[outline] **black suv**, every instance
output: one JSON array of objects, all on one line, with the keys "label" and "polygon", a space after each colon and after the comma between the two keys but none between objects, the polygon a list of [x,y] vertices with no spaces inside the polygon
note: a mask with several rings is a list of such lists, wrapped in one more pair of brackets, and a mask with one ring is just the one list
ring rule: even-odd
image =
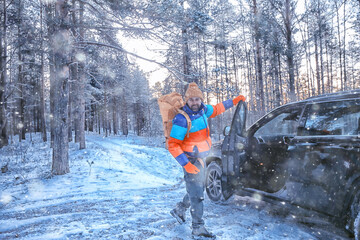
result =
[{"label": "black suv", "polygon": [[247,112],[246,104],[242,102],[236,108],[231,126],[224,129],[225,138],[221,144],[214,145],[211,153],[207,160],[208,167],[206,189],[208,197],[214,202],[228,198],[233,194],[244,196],[252,196],[258,193],[265,200],[303,208],[313,210],[331,217],[339,222],[355,235],[359,234],[360,228],[360,89],[351,91],[323,95],[284,105],[277,108],[264,116],[246,130],[245,123]]}]

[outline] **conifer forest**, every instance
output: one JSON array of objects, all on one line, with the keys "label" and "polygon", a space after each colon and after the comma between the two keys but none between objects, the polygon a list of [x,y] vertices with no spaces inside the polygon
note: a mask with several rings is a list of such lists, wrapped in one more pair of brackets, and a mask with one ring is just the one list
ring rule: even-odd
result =
[{"label": "conifer forest", "polygon": [[[81,149],[86,148],[85,137],[87,132],[96,132],[105,136],[134,134],[141,136],[162,136],[162,123],[157,101],[160,96],[175,91],[184,94],[188,83],[196,82],[204,93],[206,103],[214,104],[241,95],[246,96],[250,123],[280,105],[317,95],[360,88],[360,0],[0,0],[0,148],[12,144],[15,138],[21,141],[35,134],[41,135],[44,142],[50,142],[52,150],[52,170],[55,175],[69,173],[68,151],[70,142],[75,141]],[[225,125],[229,125],[233,111],[210,122],[213,134],[221,135]],[[134,42],[155,43],[157,47],[145,52],[134,51]],[[144,67],[149,63],[164,73],[158,78]]]}]

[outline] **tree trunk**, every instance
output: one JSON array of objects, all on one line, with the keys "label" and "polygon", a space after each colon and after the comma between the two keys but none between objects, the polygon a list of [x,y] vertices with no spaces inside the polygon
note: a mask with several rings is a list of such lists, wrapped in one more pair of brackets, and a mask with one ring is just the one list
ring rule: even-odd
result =
[{"label": "tree trunk", "polygon": [[7,120],[6,109],[6,102],[5,95],[7,76],[7,38],[6,34],[7,28],[7,16],[6,1],[3,1],[3,17],[2,28],[0,32],[0,58],[1,56],[0,63],[0,149],[4,146],[8,145]]},{"label": "tree trunk", "polygon": [[[265,74],[265,78],[263,79],[264,89],[265,89],[264,94],[264,104],[265,112],[267,112],[270,108],[269,94],[268,83],[268,78]],[[268,65],[267,62],[268,57],[266,56],[267,52],[265,51],[264,50],[264,55],[263,60],[264,58],[263,70],[266,74],[268,71],[266,67]],[[262,47],[265,49],[266,49],[266,46]]]},{"label": "tree trunk", "polygon": [[[218,56],[218,49],[217,45],[214,46],[215,58],[215,90],[216,98],[217,102],[220,102],[220,97],[219,82],[218,77],[219,73]],[[215,43],[217,41],[216,37],[215,39]],[[216,36],[216,33],[215,34]]]},{"label": "tree trunk", "polygon": [[343,18],[343,25],[344,30],[343,37],[343,58],[344,76],[344,90],[347,90],[347,77],[346,60],[346,0],[344,0],[344,4],[343,9],[344,7]]},{"label": "tree trunk", "polygon": [[[19,112],[20,122],[18,125],[19,131],[19,141],[24,140],[25,140],[25,131],[26,127],[25,118],[25,107],[24,86],[25,82],[24,81],[23,74],[24,58],[22,54],[22,46],[23,45],[19,44],[18,49],[18,59],[19,63],[18,68],[18,72],[19,94]],[[22,1],[19,1],[18,4],[18,31],[17,36],[19,40],[23,37],[22,34]]]},{"label": "tree trunk", "polygon": [[140,137],[140,117],[141,119],[140,112],[140,103],[137,102],[133,104],[134,108],[135,120],[135,131],[138,137],[139,135]]},{"label": "tree trunk", "polygon": [[323,47],[321,33],[320,34],[319,42],[320,44],[320,70],[321,86],[322,84],[321,89],[323,95],[325,92],[325,88],[324,73],[324,69],[323,52]]},{"label": "tree trunk", "polygon": [[286,0],[285,3],[285,23],[286,35],[287,49],[286,53],[288,69],[289,79],[289,91],[290,101],[294,101],[296,100],[295,89],[295,81],[294,60],[294,52],[293,48],[292,29],[292,19],[290,5],[290,0]]},{"label": "tree trunk", "polygon": [[[75,132],[75,143],[79,143],[79,132],[78,134],[79,129],[78,125],[79,117],[78,110],[79,112],[79,86],[78,63],[76,59],[76,49],[75,47],[71,53],[71,62],[69,70],[70,70],[69,93],[69,103],[68,105],[69,109],[68,114],[69,128],[68,130],[69,142],[71,142],[73,138],[72,135],[73,128]],[[72,26],[71,29],[72,34],[76,39],[78,34],[77,30],[77,26],[76,14],[77,10],[76,4],[76,0],[72,0],[72,7],[73,11],[71,13]]]},{"label": "tree trunk", "polygon": [[332,92],[330,76],[331,74],[330,70],[329,55],[328,48],[328,44],[326,41],[325,45],[325,49],[326,61],[327,79],[327,92]]},{"label": "tree trunk", "polygon": [[316,94],[320,95],[321,93],[321,81],[320,77],[319,60],[318,45],[318,41],[317,34],[316,32],[314,36],[315,52],[315,57],[316,71],[317,87],[318,93]]},{"label": "tree trunk", "polygon": [[236,55],[235,56],[236,52],[235,46],[236,45],[232,44],[232,60],[234,71],[233,69],[234,73],[235,90],[235,95],[239,94],[239,91],[238,76],[237,62]]},{"label": "tree trunk", "polygon": [[333,56],[333,52],[330,56],[330,75],[331,73],[330,82],[330,92],[333,92],[334,85],[333,76],[333,62],[334,64]]},{"label": "tree trunk", "polygon": [[55,93],[55,89],[54,82],[56,77],[55,68],[55,56],[53,52],[53,50],[49,50],[49,58],[50,78],[50,132],[51,146],[53,149],[54,143],[54,138],[55,132],[54,134],[55,124],[54,114],[55,110],[54,103]]},{"label": "tree trunk", "polygon": [[[311,48],[309,43],[307,42],[305,42],[306,46],[306,52],[308,75],[309,73],[308,78],[309,93],[308,95],[309,97],[315,95],[314,79],[314,75],[313,70],[311,58]],[[308,39],[310,39],[310,25],[309,16],[307,13],[306,18],[307,40]],[[307,1],[305,0],[305,5],[308,6]],[[311,11],[308,9],[306,9],[306,11]]]},{"label": "tree trunk", "polygon": [[118,116],[117,99],[117,97],[113,97],[113,129],[114,135],[117,135],[118,133],[118,124],[119,126]]},{"label": "tree trunk", "polygon": [[274,49],[272,53],[273,54],[271,63],[272,67],[272,75],[274,79],[274,107],[277,107],[281,105],[281,104],[280,87],[281,89],[279,78],[279,73],[277,57],[277,53]]},{"label": "tree trunk", "polygon": [[[20,85],[19,90],[20,94],[19,101],[19,114],[20,120],[18,126],[17,126],[19,130],[19,141],[24,140],[25,140],[25,128],[26,130],[25,115],[24,109],[25,107],[25,102],[23,92],[24,92],[23,87],[22,69],[21,63],[18,68],[18,82]],[[19,61],[21,61],[21,56],[19,53]]]},{"label": "tree trunk", "polygon": [[[304,33],[303,38],[304,46],[305,50],[306,64],[306,73],[307,83],[308,93],[307,97],[310,97],[311,95],[311,77],[310,70],[309,70],[311,67],[310,54],[308,48],[309,50],[308,44],[309,46],[308,41],[305,40],[306,35]],[[309,35],[309,18],[307,13],[306,18],[306,34]],[[308,6],[307,1],[305,0],[305,6]],[[308,9],[305,10],[308,11]]]},{"label": "tree trunk", "polygon": [[76,135],[76,130],[77,128],[76,123],[78,119],[77,113],[78,103],[77,105],[78,92],[77,94],[78,88],[77,84],[78,76],[78,64],[75,62],[74,53],[71,53],[71,63],[69,67],[69,86],[68,113],[68,141],[71,142],[73,141],[73,134],[72,132],[74,128],[75,130],[75,142],[77,142]]},{"label": "tree trunk", "polygon": [[[79,69],[79,85],[80,87],[78,93],[79,100],[78,103],[79,104],[78,109],[78,136],[80,144],[80,149],[84,149],[86,148],[85,129],[85,88],[86,82],[85,65],[85,61],[86,61],[84,53],[80,52],[78,53]],[[80,36],[79,36],[81,41],[84,41],[85,35],[85,31],[83,27],[84,13],[84,2],[79,0],[80,4],[80,11],[79,22],[80,28],[79,30]]]},{"label": "tree trunk", "polygon": [[258,82],[257,86],[259,93],[259,98],[258,100],[260,113],[261,115],[265,113],[264,96],[263,72],[262,67],[262,58],[260,42],[260,35],[259,24],[258,15],[257,4],[256,0],[253,0],[253,10],[255,22],[254,29],[255,33],[256,53],[257,78]]},{"label": "tree trunk", "polygon": [[41,124],[41,132],[43,141],[46,142],[47,140],[46,124],[45,111],[45,102],[44,93],[45,89],[44,78],[44,63],[43,38],[43,7],[42,0],[40,0],[40,49],[42,50],[40,54],[41,62],[41,67],[40,94],[40,107],[39,105]]},{"label": "tree trunk", "polygon": [[[54,110],[55,87],[54,85],[56,76],[55,75],[55,60],[54,51],[52,47],[50,47],[48,51],[48,56],[50,75],[50,122],[51,146],[53,149],[54,145],[54,131],[55,127]],[[53,46],[51,40],[55,34],[55,25],[54,14],[53,7],[54,9],[54,4],[45,4],[47,28],[49,42],[49,46]]]},{"label": "tree trunk", "polygon": [[231,82],[230,82],[228,74],[228,65],[227,60],[228,62],[227,57],[228,59],[227,54],[227,49],[225,45],[223,50],[224,52],[224,63],[225,73],[226,89],[226,99],[229,99],[230,97]]},{"label": "tree trunk", "polygon": [[320,5],[320,1],[318,0],[318,22],[319,38],[320,56],[320,70],[321,88],[321,93],[324,94],[325,92],[324,72],[323,65],[324,64],[323,57],[323,48],[322,41],[323,43],[322,36],[322,26],[321,22]]},{"label": "tree trunk", "polygon": [[253,84],[251,80],[251,63],[250,50],[247,50],[246,46],[245,45],[246,57],[246,62],[247,76],[249,88],[249,93],[250,99],[248,100],[250,104],[250,109],[253,110],[254,110],[255,101],[254,100],[253,95],[254,97]]},{"label": "tree trunk", "polygon": [[89,108],[88,124],[88,131],[94,132],[94,128],[95,116],[95,105],[91,99]]},{"label": "tree trunk", "polygon": [[103,113],[102,117],[103,121],[103,129],[105,132],[105,137],[108,137],[108,96],[107,92],[106,81],[104,84],[104,98]]},{"label": "tree trunk", "polygon": [[127,104],[125,96],[125,89],[122,94],[121,109],[122,126],[122,133],[127,136],[129,131],[128,128],[128,117]]},{"label": "tree trunk", "polygon": [[[203,35],[203,44],[204,60],[205,76],[205,80],[206,92],[207,90],[206,94],[207,104],[211,103],[210,102],[209,90],[208,73],[208,67],[207,56],[207,52],[205,40],[205,35]],[[211,120],[210,117],[208,120],[212,121]],[[210,121],[209,124],[211,127]]]},{"label": "tree trunk", "polygon": [[99,108],[97,111],[97,125],[98,133],[101,134],[101,112]]},{"label": "tree trunk", "polygon": [[[185,75],[184,80],[184,81],[189,83],[193,81],[192,77],[191,76],[191,70],[190,53],[188,39],[187,29],[185,28],[183,29],[182,30],[182,39],[183,57],[183,70]],[[187,86],[184,87],[187,88]]]},{"label": "tree trunk", "polygon": [[342,53],[341,41],[340,26],[339,9],[338,4],[337,6],[337,1],[333,1],[335,2],[337,18],[337,22],[338,44],[339,50],[340,68],[340,74],[341,86],[341,90],[344,90],[343,73]]},{"label": "tree trunk", "polygon": [[198,79],[199,85],[204,86],[202,67],[201,60],[202,59],[201,54],[201,36],[199,32],[197,35],[197,39],[196,56],[196,74],[198,77]]},{"label": "tree trunk", "polygon": [[55,123],[54,128],[54,145],[53,152],[52,173],[56,175],[61,175],[70,172],[68,151],[69,147],[68,142],[68,104],[69,84],[68,80],[69,76],[69,68],[68,66],[69,60],[68,56],[70,55],[71,49],[68,14],[69,6],[68,6],[67,0],[57,0],[56,4],[55,13],[56,26],[55,35],[52,36],[52,48],[54,49],[55,59],[55,77],[54,86],[55,90],[54,101],[54,119]]},{"label": "tree trunk", "polygon": [[280,104],[287,101],[284,101],[284,99],[283,86],[282,88],[283,84],[282,74],[281,67],[281,57],[279,51],[277,54],[279,74],[279,78],[280,94]]},{"label": "tree trunk", "polygon": [[[70,84],[72,91],[70,95],[72,100],[69,105],[69,107],[73,105],[73,113],[74,117],[73,119],[75,134],[75,143],[81,142],[80,141],[80,123],[79,104],[81,96],[79,96],[80,87],[79,80],[78,70],[79,68],[78,64],[79,64],[76,58],[77,50],[77,48],[74,48],[72,54],[72,63],[70,68],[71,78],[71,82]],[[78,34],[77,21],[76,12],[78,12],[74,10],[71,15],[72,17],[72,28],[71,28],[73,36],[75,37],[76,41],[78,41]],[[76,2],[76,0],[72,0],[72,9],[77,9]]]}]

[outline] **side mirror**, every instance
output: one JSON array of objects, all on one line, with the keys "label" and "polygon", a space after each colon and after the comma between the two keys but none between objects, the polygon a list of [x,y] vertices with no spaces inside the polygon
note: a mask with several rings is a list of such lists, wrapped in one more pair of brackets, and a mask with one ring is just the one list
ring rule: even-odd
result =
[{"label": "side mirror", "polygon": [[229,136],[230,134],[230,130],[231,130],[230,126],[226,126],[223,131],[223,135],[225,136]]}]

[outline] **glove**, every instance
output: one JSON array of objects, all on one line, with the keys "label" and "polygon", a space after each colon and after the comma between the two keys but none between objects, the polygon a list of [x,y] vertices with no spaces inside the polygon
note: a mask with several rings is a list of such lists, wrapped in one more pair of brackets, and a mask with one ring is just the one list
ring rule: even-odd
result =
[{"label": "glove", "polygon": [[184,167],[186,171],[187,172],[192,174],[196,174],[200,172],[200,170],[194,165],[190,162],[188,162]]},{"label": "glove", "polygon": [[245,102],[246,98],[242,95],[241,95],[237,96],[237,97],[233,99],[233,101],[234,107],[236,105],[241,101]]}]

